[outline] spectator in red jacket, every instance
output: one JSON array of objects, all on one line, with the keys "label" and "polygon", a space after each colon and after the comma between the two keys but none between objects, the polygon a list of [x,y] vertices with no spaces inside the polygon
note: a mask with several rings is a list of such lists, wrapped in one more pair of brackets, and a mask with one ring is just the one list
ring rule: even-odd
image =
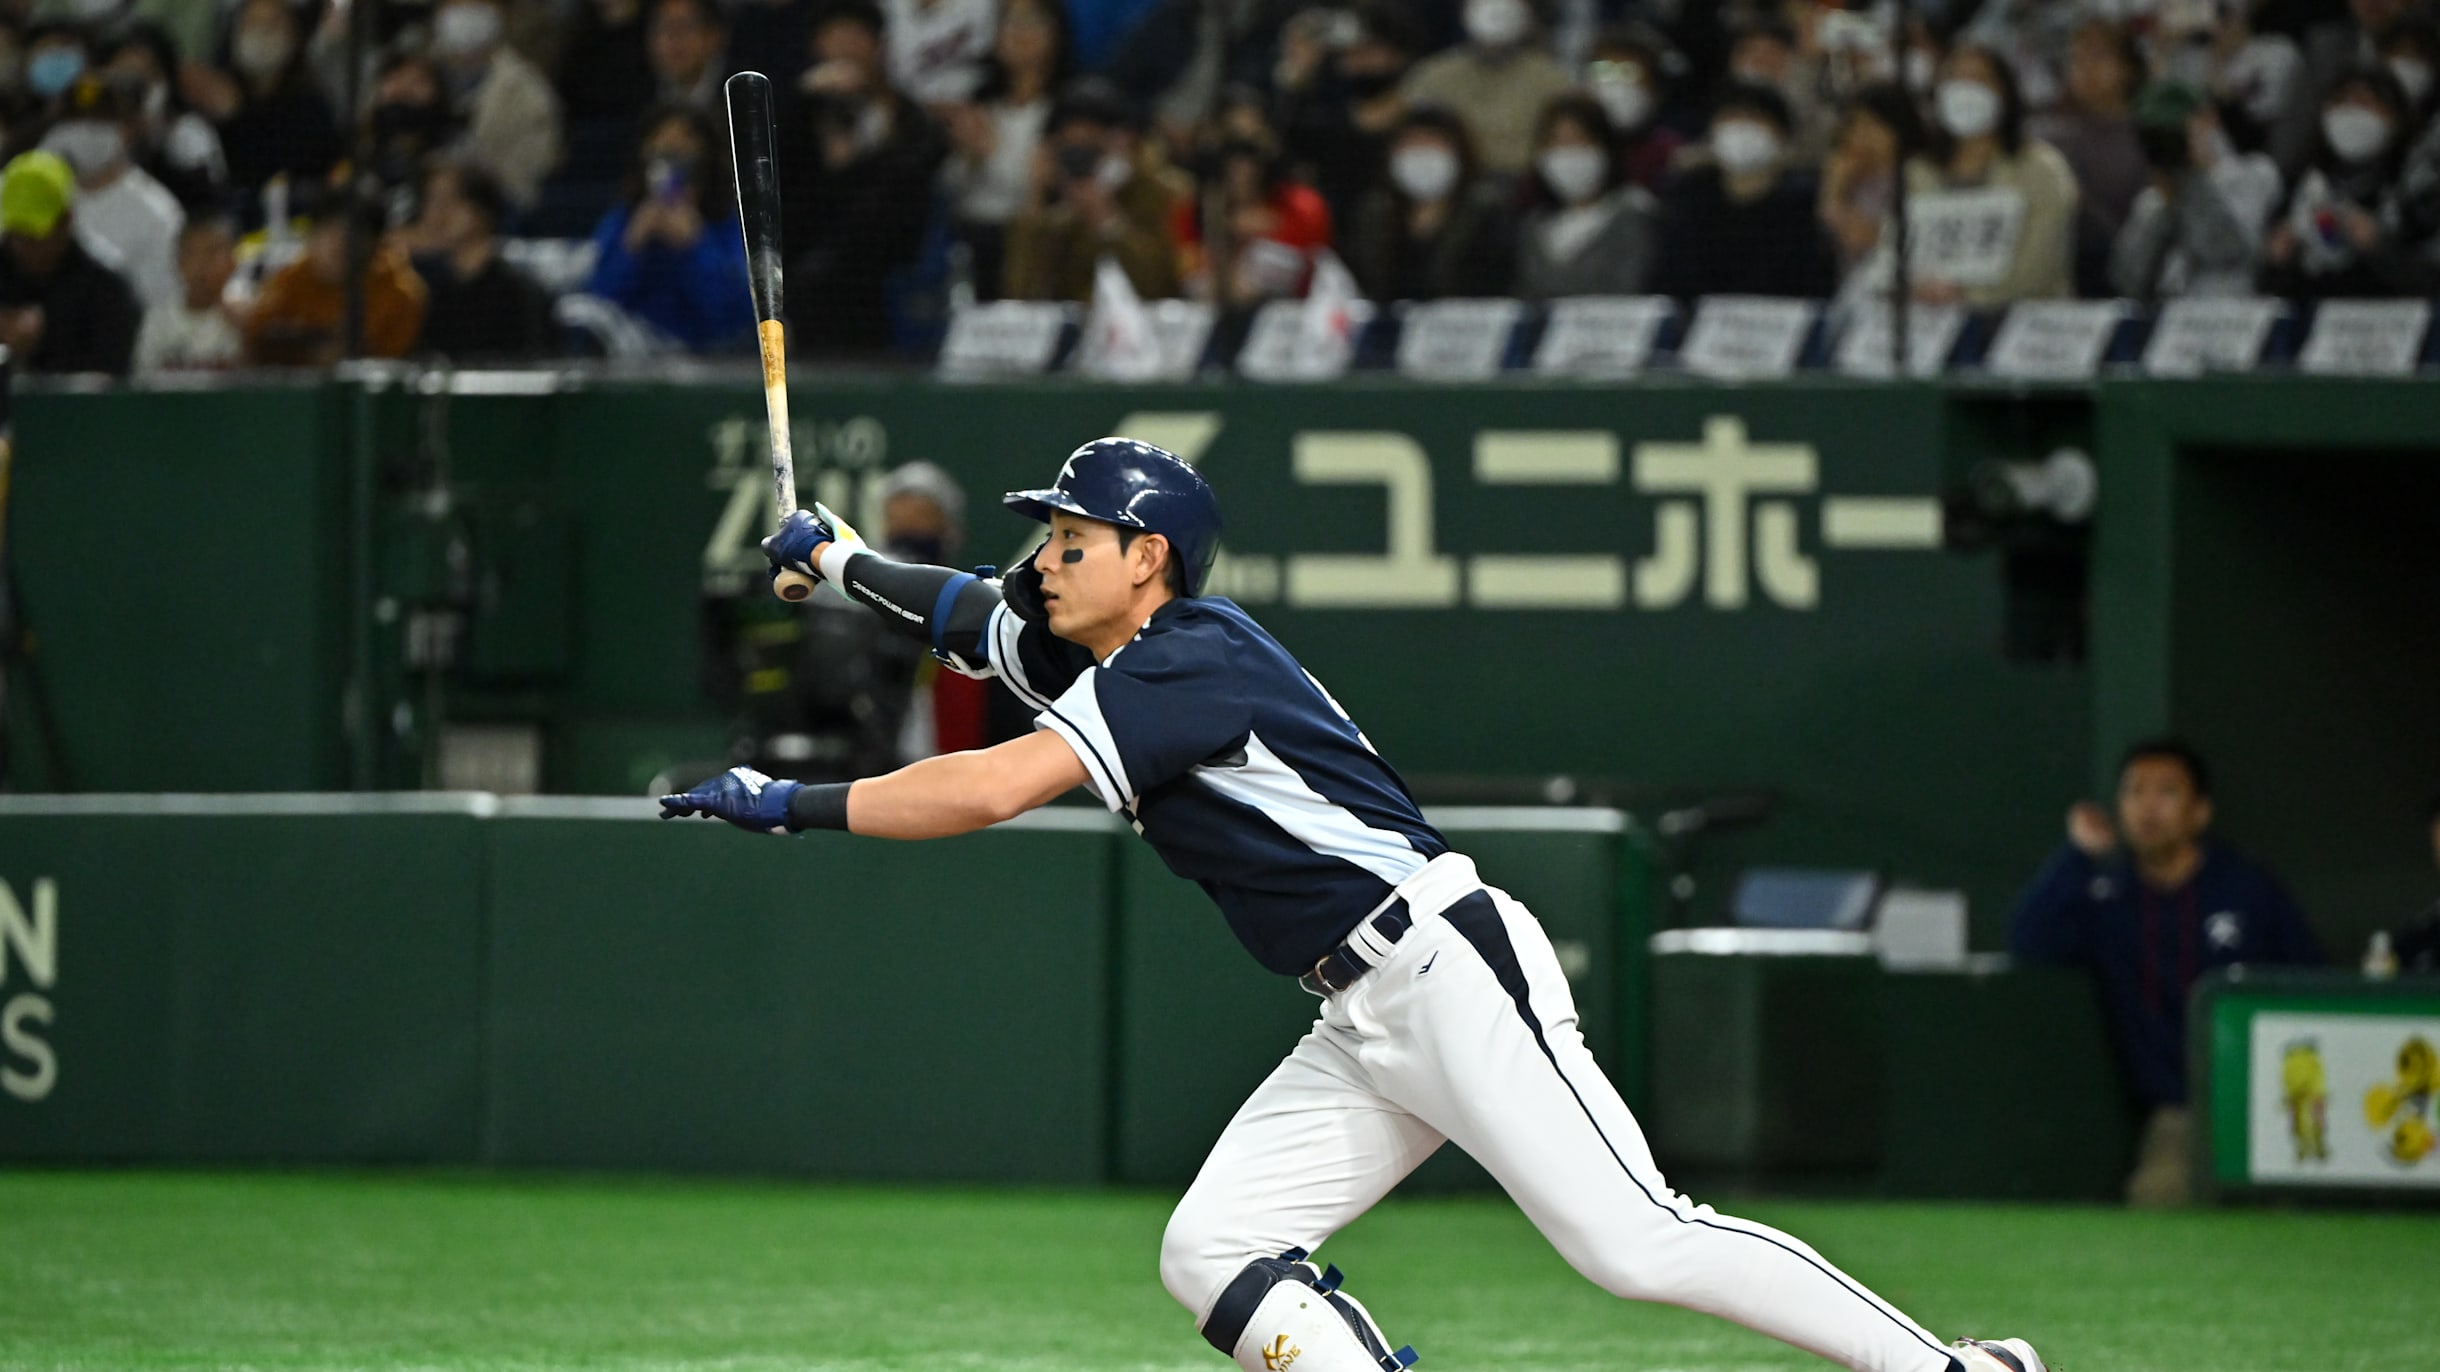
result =
[{"label": "spectator in red jacket", "polygon": [[1331,215],[1319,192],[1289,175],[1273,136],[1258,114],[1240,105],[1223,117],[1221,137],[1211,153],[1200,193],[1177,204],[1171,224],[1188,293],[1228,308],[1245,308],[1273,298],[1303,294],[1318,255],[1332,244]]}]

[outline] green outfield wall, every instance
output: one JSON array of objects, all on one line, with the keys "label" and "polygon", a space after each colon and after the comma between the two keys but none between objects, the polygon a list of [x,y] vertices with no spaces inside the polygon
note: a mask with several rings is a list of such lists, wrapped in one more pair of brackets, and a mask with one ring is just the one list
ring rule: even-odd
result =
[{"label": "green outfield wall", "polygon": [[[0,1050],[0,1158],[26,1160],[408,1162],[1039,1182],[1184,1182],[1232,1110],[1312,1022],[1314,998],[1252,965],[1206,900],[1099,809],[1053,808],[979,834],[918,847],[835,835],[755,842],[720,825],[656,823],[644,803],[418,793],[392,796],[4,797],[0,809],[0,1005],[12,1006]],[[1651,921],[1651,868],[1641,839],[1618,811],[1469,810],[1442,814],[1450,838],[1539,911],[1559,943],[1595,1050],[1633,1090],[1647,1052],[1640,1021],[1620,1011]]]},{"label": "green outfield wall", "polygon": [[[919,847],[837,835],[755,841],[716,824],[659,824],[640,801],[410,795],[0,796],[0,1162],[475,1165],[1018,1183],[1184,1185],[1236,1107],[1312,1023],[1313,997],[1246,959],[1206,900],[1099,809],[1058,807],[982,833]],[[2124,1162],[2128,1119],[2089,985],[2068,973],[1894,976],[1864,958],[1650,957],[1657,878],[1650,838],[1617,810],[1454,808],[1431,813],[1455,845],[1541,917],[1568,975],[1588,1044],[1642,1118],[1664,1166],[1704,1183],[1789,1181],[1908,1195],[2108,1196]],[[1472,1161],[1447,1148],[1413,1179],[1428,1190],[1488,1185]]]},{"label": "green outfield wall", "polygon": [[[2126,738],[2166,726],[2191,732],[2221,762],[2223,832],[2282,871],[2335,949],[2430,899],[2423,817],[2440,727],[2417,693],[2440,664],[2440,592],[2423,534],[2440,444],[2429,384],[2245,378],[2053,388],[1848,383],[1416,386],[1381,377],[1324,386],[952,386],[914,378],[807,380],[791,392],[804,493],[859,511],[887,466],[921,457],[949,468],[974,494],[969,559],[1001,562],[1022,553],[1028,528],[988,497],[1047,477],[1076,441],[1121,429],[1191,454],[1218,485],[1231,519],[1219,579],[1316,672],[1404,772],[1453,796],[1472,783],[1571,774],[1648,820],[1689,794],[1752,787],[1777,798],[1770,820],[1700,844],[1691,916],[1714,917],[1731,873],[1756,861],[1857,866],[1970,894],[1976,946],[1996,947],[2014,890],[2055,841],[2066,802],[2101,790]],[[18,690],[10,721],[18,790],[404,789],[436,783],[439,741],[453,725],[493,721],[536,731],[546,791],[635,795],[665,766],[720,755],[731,728],[704,688],[705,628],[752,586],[765,506],[761,397],[746,374],[622,380],[368,370],[317,383],[103,393],[29,388],[18,405],[14,560],[36,645],[39,691]],[[2103,474],[2091,569],[2091,660],[2009,654],[2040,602],[2023,558],[1943,547],[1939,504],[1989,458],[2035,459],[2066,444],[2091,448]],[[2082,628],[2087,601],[2069,586],[2069,628]]]}]

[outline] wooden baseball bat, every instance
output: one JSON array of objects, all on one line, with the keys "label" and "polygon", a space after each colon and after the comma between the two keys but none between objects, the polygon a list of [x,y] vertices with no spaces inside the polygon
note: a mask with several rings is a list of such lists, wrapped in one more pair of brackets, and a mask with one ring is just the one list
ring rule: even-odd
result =
[{"label": "wooden baseball bat", "polygon": [[[741,229],[756,318],[768,422],[775,506],[781,520],[798,509],[786,391],[780,196],[776,163],[772,89],[768,78],[759,72],[744,71],[727,78],[725,90]],[[775,592],[786,601],[802,601],[812,593],[815,583],[801,572],[782,568],[773,582]]]}]

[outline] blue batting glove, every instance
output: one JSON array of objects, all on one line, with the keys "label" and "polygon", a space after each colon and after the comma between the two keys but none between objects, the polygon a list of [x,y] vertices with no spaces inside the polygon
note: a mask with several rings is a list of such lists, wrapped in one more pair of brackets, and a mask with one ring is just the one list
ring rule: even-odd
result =
[{"label": "blue batting glove", "polygon": [[760,545],[773,565],[771,574],[774,579],[784,570],[792,570],[818,580],[822,579],[818,561],[824,545],[835,541],[855,551],[866,547],[857,532],[825,505],[817,501],[812,511],[798,510],[790,513],[782,521],[778,532],[764,539]]},{"label": "blue batting glove", "polygon": [[789,800],[802,783],[770,778],[749,767],[738,766],[684,793],[662,796],[662,819],[696,816],[721,819],[750,832],[781,834],[791,833],[787,823]]}]

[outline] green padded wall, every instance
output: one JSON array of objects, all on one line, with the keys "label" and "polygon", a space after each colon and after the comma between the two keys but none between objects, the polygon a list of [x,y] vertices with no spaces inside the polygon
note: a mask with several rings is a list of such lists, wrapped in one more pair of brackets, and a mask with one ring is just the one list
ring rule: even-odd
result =
[{"label": "green padded wall", "polygon": [[629,819],[506,816],[488,825],[490,927],[486,1075],[493,1094],[483,1156],[508,1164],[1075,1183],[1104,1177],[1109,826],[1093,813],[1062,812],[922,847],[828,834],[774,842],[710,823],[660,824],[637,802]]},{"label": "green padded wall", "polygon": [[[0,876],[30,920],[38,881],[55,891],[56,983],[46,988],[56,1080],[46,1097],[30,1102],[0,1091],[0,1157],[83,1161],[474,1162],[478,1153],[484,989],[480,953],[483,886],[482,828],[458,797],[403,797],[415,813],[294,814],[284,797],[240,799],[241,814],[139,813],[165,802],[138,797],[108,813],[75,813],[76,801],[47,798],[48,814],[28,813],[24,799],[0,800]],[[17,958],[0,981],[0,1002],[28,992],[29,969]]]}]

